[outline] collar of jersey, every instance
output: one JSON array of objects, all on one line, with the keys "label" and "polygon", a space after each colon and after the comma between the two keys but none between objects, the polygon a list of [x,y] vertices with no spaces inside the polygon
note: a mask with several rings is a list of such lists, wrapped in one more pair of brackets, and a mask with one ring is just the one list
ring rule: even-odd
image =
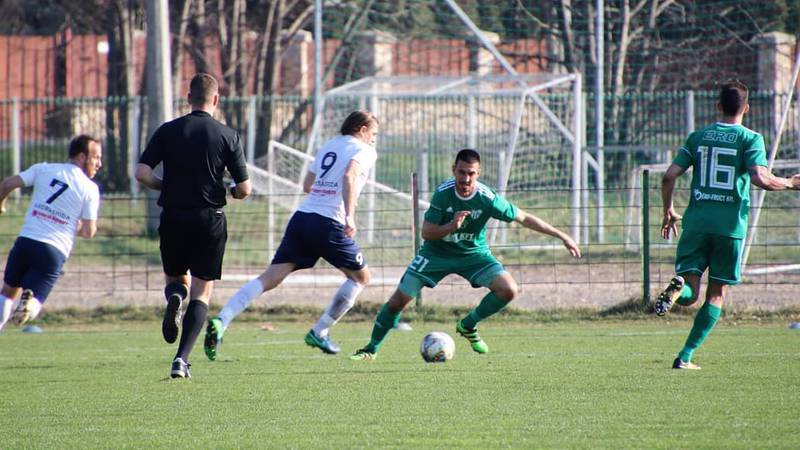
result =
[{"label": "collar of jersey", "polygon": [[465,201],[471,200],[471,199],[475,197],[479,190],[479,187],[476,182],[475,188],[473,192],[470,196],[466,197],[463,197],[459,195],[456,184],[454,184],[454,193],[458,199]]}]

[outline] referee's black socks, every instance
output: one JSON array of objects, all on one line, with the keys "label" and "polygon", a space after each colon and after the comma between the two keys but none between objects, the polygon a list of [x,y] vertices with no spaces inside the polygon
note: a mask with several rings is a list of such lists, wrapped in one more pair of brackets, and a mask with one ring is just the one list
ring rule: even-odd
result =
[{"label": "referee's black socks", "polygon": [[183,318],[181,338],[176,356],[181,358],[188,363],[188,357],[194,345],[206,322],[208,309],[208,305],[200,300],[191,300],[189,303]]},{"label": "referee's black socks", "polygon": [[189,295],[188,288],[185,284],[178,282],[173,282],[168,284],[167,284],[164,290],[165,299],[168,300],[173,295],[178,295],[182,301]]}]

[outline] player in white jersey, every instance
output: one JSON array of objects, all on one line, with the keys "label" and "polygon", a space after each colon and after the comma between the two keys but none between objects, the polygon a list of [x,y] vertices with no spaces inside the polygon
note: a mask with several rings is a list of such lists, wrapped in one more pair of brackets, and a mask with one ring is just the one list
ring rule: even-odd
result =
[{"label": "player in white jersey", "polygon": [[339,346],[329,338],[329,329],[355,304],[355,299],[369,281],[370,276],[363,254],[353,238],[356,233],[355,214],[357,199],[377,158],[374,144],[378,129],[378,120],[370,112],[362,110],[351,113],[342,124],[341,135],[326,142],[317,154],[304,180],[303,189],[308,195],[290,220],[281,243],[269,267],[259,276],[246,284],[230,298],[218,317],[209,320],[204,345],[205,352],[209,359],[216,360],[217,346],[231,321],[262,293],[275,288],[293,271],[313,267],[320,256],[342,271],[348,277],[338,290],[322,316],[304,338],[306,343],[329,354],[340,352]]},{"label": "player in white jersey", "polygon": [[96,234],[100,199],[98,186],[91,180],[102,166],[102,149],[98,140],[86,135],[74,137],[69,146],[69,162],[55,164],[41,163],[35,164],[19,174],[11,176],[0,182],[0,215],[6,211],[5,204],[6,197],[14,190],[26,186],[33,186],[33,193],[23,227],[8,256],[4,276],[4,282],[0,296],[0,330],[11,316],[12,302],[22,290],[22,295],[13,313],[13,323],[20,325],[36,317],[60,274],[62,266],[71,253],[76,235],[89,239]]}]

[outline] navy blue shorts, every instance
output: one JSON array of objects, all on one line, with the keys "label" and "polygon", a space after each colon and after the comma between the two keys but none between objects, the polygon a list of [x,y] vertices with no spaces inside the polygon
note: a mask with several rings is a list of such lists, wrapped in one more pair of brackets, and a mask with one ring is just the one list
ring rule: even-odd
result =
[{"label": "navy blue shorts", "polygon": [[289,222],[280,245],[273,259],[271,264],[292,263],[296,264],[296,270],[314,267],[320,256],[335,267],[354,270],[359,270],[366,267],[366,262],[361,250],[352,238],[345,236],[343,225],[335,220],[317,214],[298,211],[294,213]]},{"label": "navy blue shorts", "polygon": [[57,249],[51,245],[24,237],[18,237],[15,242],[8,256],[4,276],[4,283],[15,288],[31,289],[36,299],[43,304],[61,274],[62,268],[67,258]]}]

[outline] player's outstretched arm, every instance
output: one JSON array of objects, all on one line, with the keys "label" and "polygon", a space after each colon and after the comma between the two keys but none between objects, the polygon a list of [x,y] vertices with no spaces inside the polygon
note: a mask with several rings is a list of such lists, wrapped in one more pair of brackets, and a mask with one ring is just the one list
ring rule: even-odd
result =
[{"label": "player's outstretched arm", "polygon": [[526,212],[520,209],[517,209],[517,216],[515,220],[523,226],[529,229],[545,234],[561,239],[564,245],[574,258],[581,258],[581,252],[576,242],[567,234],[534,215]]},{"label": "player's outstretched arm", "polygon": [[800,174],[796,174],[789,178],[778,177],[774,175],[765,166],[752,166],[747,168],[751,178],[751,182],[755,185],[769,191],[790,190],[800,190]]},{"label": "player's outstretched arm", "polygon": [[138,163],[135,172],[135,177],[140,183],[149,188],[155,190],[160,191],[162,187],[162,180],[155,175],[153,168],[146,164]]},{"label": "player's outstretched arm", "polygon": [[686,170],[686,169],[672,163],[665,173],[662,179],[661,196],[662,198],[663,212],[661,234],[662,238],[669,239],[670,235],[677,235],[677,222],[683,218],[674,210],[673,197],[676,181]]},{"label": "player's outstretched arm", "polygon": [[5,202],[7,196],[15,189],[23,187],[24,183],[22,179],[19,175],[13,175],[4,179],[0,184],[0,214],[6,213]]}]

